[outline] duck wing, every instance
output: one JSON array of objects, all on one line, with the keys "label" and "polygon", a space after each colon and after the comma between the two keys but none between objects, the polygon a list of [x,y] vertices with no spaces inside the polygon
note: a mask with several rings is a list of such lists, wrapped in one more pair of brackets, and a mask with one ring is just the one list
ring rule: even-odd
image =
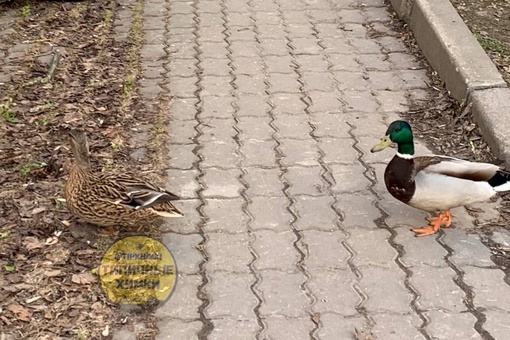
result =
[{"label": "duck wing", "polygon": [[96,180],[96,189],[100,190],[103,195],[105,194],[117,204],[121,204],[130,206],[137,210],[151,207],[155,205],[171,201],[178,200],[178,196],[170,192],[151,183],[141,179],[126,175],[102,173],[97,175]]},{"label": "duck wing", "polygon": [[466,180],[477,181],[487,181],[493,177],[500,169],[497,165],[486,163],[468,161],[452,157],[442,156],[422,156],[414,158],[414,168],[415,174],[421,171],[431,173],[435,173]]}]

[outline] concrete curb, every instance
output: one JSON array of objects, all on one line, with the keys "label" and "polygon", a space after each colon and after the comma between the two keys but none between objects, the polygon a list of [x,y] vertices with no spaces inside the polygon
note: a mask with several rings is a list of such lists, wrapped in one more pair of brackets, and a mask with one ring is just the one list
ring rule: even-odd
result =
[{"label": "concrete curb", "polygon": [[452,96],[459,101],[467,100],[473,103],[473,109],[474,119],[480,127],[484,137],[498,157],[503,160],[510,166],[510,115],[510,91],[497,69],[449,1],[439,0],[389,0],[399,16],[409,24],[422,51],[431,65],[438,73],[445,83]]}]

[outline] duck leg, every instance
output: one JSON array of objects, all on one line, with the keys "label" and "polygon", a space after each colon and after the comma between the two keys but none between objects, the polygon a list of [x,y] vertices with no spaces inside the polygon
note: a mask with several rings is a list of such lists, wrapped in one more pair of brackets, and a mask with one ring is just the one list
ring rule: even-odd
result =
[{"label": "duck leg", "polygon": [[445,213],[441,214],[438,216],[434,216],[426,218],[430,223],[431,226],[433,226],[436,221],[441,217],[442,217],[442,221],[441,226],[446,227],[450,227],[452,223],[452,217],[450,209],[449,211],[448,209]]},{"label": "duck leg", "polygon": [[438,215],[437,217],[428,219],[431,223],[431,226],[419,228],[410,229],[415,232],[417,237],[432,235],[438,232],[441,227],[442,226],[446,227],[450,227],[452,223],[452,218],[450,210],[447,211]]}]

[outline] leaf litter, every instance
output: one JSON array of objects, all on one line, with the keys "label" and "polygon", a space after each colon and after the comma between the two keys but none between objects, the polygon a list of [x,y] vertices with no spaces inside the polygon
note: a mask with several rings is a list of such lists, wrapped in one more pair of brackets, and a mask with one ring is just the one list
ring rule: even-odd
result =
[{"label": "leaf litter", "polygon": [[[115,1],[56,2],[18,0],[0,6],[0,56],[0,182],[0,307],[0,328],[10,333],[0,333],[0,337],[10,339],[48,339],[67,338],[90,339],[110,339],[114,329],[122,325],[145,323],[150,326],[146,333],[157,334],[157,328],[151,316],[146,314],[127,314],[108,301],[92,271],[100,264],[102,254],[112,241],[99,238],[95,235],[96,229],[88,225],[78,224],[66,209],[63,190],[71,158],[67,137],[69,129],[80,128],[85,130],[89,138],[93,166],[100,171],[102,165],[121,169],[129,159],[131,168],[146,170],[151,164],[141,164],[129,158],[130,146],[123,138],[130,135],[135,111],[137,123],[150,123],[151,116],[145,112],[134,91],[126,104],[126,93],[123,87],[129,71],[129,44],[113,40],[112,21],[105,18],[113,18],[117,9]],[[30,15],[22,15],[22,8],[30,8]],[[117,147],[112,147],[112,139]]]}]

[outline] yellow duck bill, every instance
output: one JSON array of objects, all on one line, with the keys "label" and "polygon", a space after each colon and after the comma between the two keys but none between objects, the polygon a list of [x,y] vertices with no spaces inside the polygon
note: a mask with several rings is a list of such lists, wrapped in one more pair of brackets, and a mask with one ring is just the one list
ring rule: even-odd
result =
[{"label": "yellow duck bill", "polygon": [[390,137],[390,135],[386,135],[386,136],[382,138],[380,142],[372,147],[371,150],[372,153],[378,152],[386,148],[392,144],[393,143]]}]

